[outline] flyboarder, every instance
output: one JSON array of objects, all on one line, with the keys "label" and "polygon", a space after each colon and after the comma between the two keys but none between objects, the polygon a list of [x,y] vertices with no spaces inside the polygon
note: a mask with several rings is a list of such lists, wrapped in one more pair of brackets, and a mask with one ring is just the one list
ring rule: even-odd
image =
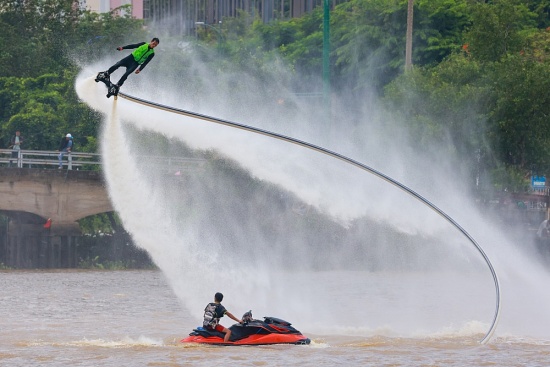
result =
[{"label": "flyboarder", "polygon": [[[160,43],[159,39],[155,37],[148,44],[144,42],[117,47],[117,51],[121,51],[125,49],[135,49],[131,54],[125,57],[112,66],[106,71],[98,73],[95,79],[96,82],[102,81],[107,85],[108,91],[107,97],[109,98],[112,95],[117,96],[120,88],[131,73],[135,71],[138,75],[154,57],[154,48]],[[114,84],[110,81],[110,75],[122,65],[127,69],[123,76],[119,79],[118,83]]]}]

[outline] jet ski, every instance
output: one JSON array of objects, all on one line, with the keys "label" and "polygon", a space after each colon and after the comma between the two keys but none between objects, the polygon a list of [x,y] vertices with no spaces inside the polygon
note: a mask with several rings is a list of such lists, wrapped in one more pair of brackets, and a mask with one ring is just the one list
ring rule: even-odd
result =
[{"label": "jet ski", "polygon": [[191,332],[188,337],[181,340],[182,343],[199,343],[223,345],[257,345],[280,344],[290,344],[305,345],[310,344],[310,339],[306,337],[293,327],[290,322],[274,317],[264,317],[263,321],[252,318],[251,310],[243,316],[243,324],[235,324],[230,327],[231,335],[229,342],[224,343],[224,333],[202,327],[198,327]]}]

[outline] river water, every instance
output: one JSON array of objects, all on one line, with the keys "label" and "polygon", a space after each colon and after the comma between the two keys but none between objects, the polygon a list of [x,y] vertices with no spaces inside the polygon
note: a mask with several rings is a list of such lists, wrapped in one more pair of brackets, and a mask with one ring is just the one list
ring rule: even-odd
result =
[{"label": "river water", "polygon": [[[104,89],[93,81],[93,72],[84,72],[76,85],[80,98],[105,116],[101,137],[105,178],[113,205],[136,244],[148,252],[161,271],[86,272],[1,272],[1,308],[0,365],[15,366],[198,366],[225,365],[248,366],[481,366],[547,366],[550,359],[550,296],[545,290],[550,282],[548,269],[522,241],[514,242],[479,213],[475,206],[430,164],[425,170],[413,169],[405,177],[439,203],[481,243],[499,274],[501,288],[497,288],[479,252],[442,218],[406,195],[340,162],[279,141],[146,107],[121,98],[116,102],[104,98]],[[237,317],[252,308],[255,318],[272,315],[289,321],[313,342],[308,346],[287,345],[235,347],[184,345],[178,342],[200,323],[203,309],[217,290],[226,294],[223,303]],[[224,160],[190,172],[166,170],[164,166],[145,167],[138,157],[156,150],[158,133],[197,152],[217,152]],[[402,177],[401,168],[407,166],[406,154],[390,159],[391,148],[373,146],[369,161],[384,157],[379,166]],[[496,332],[488,344],[480,344],[495,317],[496,298],[502,311]],[[146,96],[150,99],[179,107],[180,92]]]},{"label": "river water", "polygon": [[[185,345],[178,342],[199,322],[201,310],[190,311],[183,307],[160,271],[7,271],[0,273],[0,331],[0,366],[210,366],[224,365],[247,366],[334,366],[338,364],[353,366],[547,366],[550,359],[550,340],[546,338],[535,338],[518,335],[499,335],[486,345],[479,344],[482,333],[473,332],[422,335],[406,337],[392,336],[391,332],[369,333],[354,332],[324,333],[314,326],[309,326],[299,320],[291,320],[296,328],[313,340],[310,346],[277,345],[272,346],[222,347],[217,346]],[[368,325],[369,315],[386,302],[397,302],[392,293],[383,291],[388,284],[382,284],[384,277],[378,277],[371,288],[380,290],[371,297],[371,310],[366,310],[365,318]],[[223,300],[226,307],[231,310],[231,300]],[[326,292],[331,293],[337,291],[328,287]],[[335,324],[326,328],[335,330]],[[268,315],[254,314],[257,318]],[[433,299],[439,298],[430,291]],[[232,310],[236,315],[240,310]]]}]

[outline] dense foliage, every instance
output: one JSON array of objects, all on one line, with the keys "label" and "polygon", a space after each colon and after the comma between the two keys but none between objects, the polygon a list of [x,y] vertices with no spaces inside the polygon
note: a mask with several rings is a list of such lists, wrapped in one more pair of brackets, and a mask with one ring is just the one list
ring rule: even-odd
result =
[{"label": "dense foliage", "polygon": [[[357,93],[374,90],[401,119],[409,125],[420,150],[437,144],[455,154],[471,168],[471,185],[479,185],[479,179],[483,178],[483,190],[503,189],[522,191],[528,187],[530,174],[544,175],[550,170],[550,125],[549,110],[550,86],[548,53],[550,49],[550,3],[545,0],[499,0],[487,2],[472,0],[416,0],[414,6],[413,54],[414,70],[404,73],[407,0],[349,0],[331,10],[331,79],[333,88],[339,92],[348,87]],[[302,75],[320,75],[322,68],[323,11],[319,8],[301,18],[264,24],[257,22],[248,27],[234,27],[230,21],[224,28],[228,35],[227,52],[238,49],[235,58],[247,58],[246,47],[261,48],[267,53],[276,50]],[[240,33],[239,37],[232,39],[230,34]]]},{"label": "dense foliage", "polygon": [[[545,174],[550,168],[550,90],[548,53],[550,46],[550,3],[546,0],[497,0],[488,2],[472,0],[417,0],[414,5],[413,50],[413,70],[404,73],[407,0],[349,0],[331,10],[331,44],[330,59],[332,88],[337,93],[346,88],[358,93],[374,91],[396,115],[401,115],[408,124],[420,148],[440,144],[484,172],[492,186],[520,190],[530,173]],[[2,30],[0,60],[0,144],[5,146],[16,128],[21,129],[28,142],[26,148],[55,149],[60,137],[68,131],[75,135],[80,150],[95,151],[99,117],[77,99],[73,87],[80,60],[92,61],[126,41],[144,38],[147,31],[141,21],[129,17],[121,9],[105,14],[97,14],[74,7],[72,0],[8,0],[0,3],[0,26]],[[265,24],[249,14],[225,20],[219,27],[200,27],[197,37],[219,51],[218,58],[205,58],[205,62],[227,62],[263,72],[266,61],[280,56],[301,76],[318,82],[322,69],[323,11],[319,8],[301,18]],[[301,85],[293,86],[298,93]]]},{"label": "dense foliage", "polygon": [[0,29],[2,29],[0,60],[0,147],[6,148],[16,129],[20,129],[25,141],[24,149],[56,150],[62,137],[69,132],[73,135],[79,151],[96,151],[97,147],[96,141],[99,116],[78,100],[74,88],[74,80],[78,70],[77,63],[82,60],[92,61],[102,56],[109,49],[122,43],[126,34],[135,34],[143,31],[141,22],[131,18],[117,15],[120,9],[112,13],[98,14],[82,10],[74,6],[73,0],[32,0],[20,1],[14,0],[0,2]]},{"label": "dense foliage", "polygon": [[497,2],[472,4],[471,24],[463,33],[464,45],[437,64],[418,68],[412,72],[401,75],[385,88],[386,100],[413,123],[416,138],[427,143],[439,142],[458,151],[461,158],[476,164],[470,165],[481,169],[488,177],[486,183],[494,188],[506,188],[516,191],[522,191],[528,187],[530,174],[544,175],[550,170],[549,142],[550,80],[545,77],[550,71],[548,52],[550,37],[549,29],[538,28],[536,19],[543,19],[529,8],[537,6],[513,0],[502,0]]}]

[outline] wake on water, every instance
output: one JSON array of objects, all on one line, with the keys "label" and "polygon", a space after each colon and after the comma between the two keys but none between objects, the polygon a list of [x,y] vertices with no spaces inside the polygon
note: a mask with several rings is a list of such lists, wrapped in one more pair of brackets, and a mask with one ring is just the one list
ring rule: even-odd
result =
[{"label": "wake on water", "polygon": [[[378,179],[341,162],[281,141],[142,106],[123,99],[107,99],[102,85],[94,83],[93,72],[83,70],[76,83],[77,93],[82,100],[105,115],[101,136],[101,148],[108,191],[114,206],[137,245],[145,249],[163,272],[185,308],[199,319],[204,306],[218,290],[226,295],[225,304],[234,314],[251,309],[291,320],[304,332],[356,335],[423,336],[478,334],[486,332],[494,311],[494,288],[490,274],[478,253],[447,223],[426,207]],[[550,297],[542,291],[550,279],[546,270],[505,238],[462,197],[447,195],[439,206],[457,220],[484,248],[501,279],[503,313],[496,334],[549,338],[550,318],[547,313]],[[191,154],[208,158],[205,167],[184,173],[165,170],[163,165],[143,167],[141,158],[165,142],[185,145]],[[162,95],[155,102],[168,104]]]}]

